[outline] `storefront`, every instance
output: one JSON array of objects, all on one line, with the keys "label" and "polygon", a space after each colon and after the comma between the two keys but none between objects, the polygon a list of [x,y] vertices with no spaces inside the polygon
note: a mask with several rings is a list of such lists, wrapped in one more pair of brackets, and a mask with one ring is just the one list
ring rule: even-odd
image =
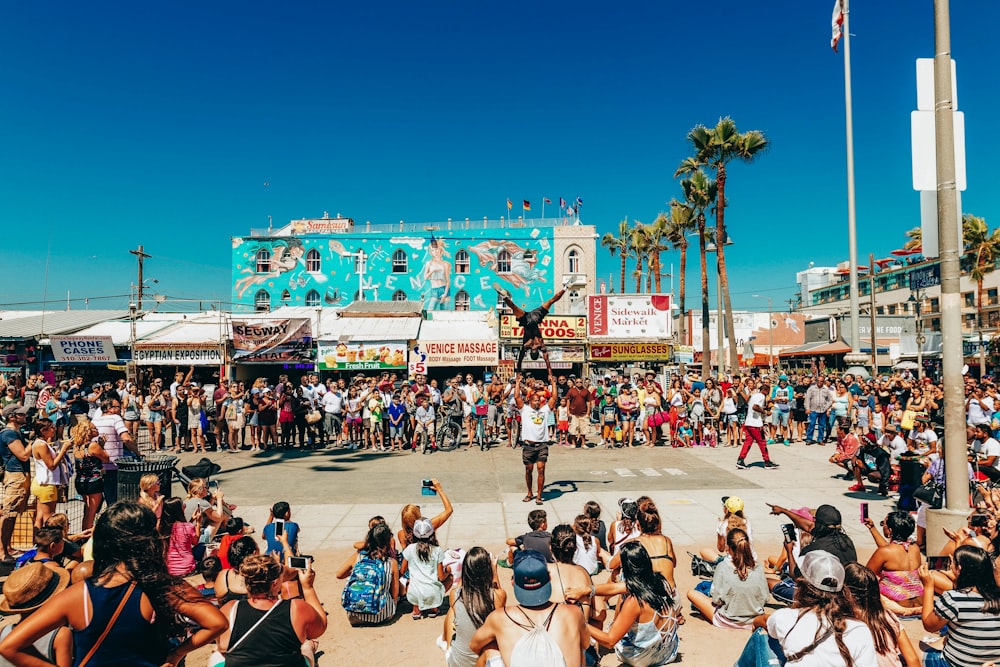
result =
[{"label": "storefront", "polygon": [[429,379],[436,379],[440,382],[459,373],[470,373],[479,379],[487,372],[496,372],[500,357],[500,346],[496,333],[496,318],[490,313],[471,311],[435,311],[430,319],[424,321],[421,325],[418,341],[410,348],[408,371],[409,375],[426,374]]},{"label": "storefront", "polygon": [[313,336],[312,320],[307,318],[288,318],[284,319],[233,320],[230,325],[233,352],[232,356],[235,379],[251,384],[256,378],[263,377],[273,384],[281,374],[287,374],[295,383],[300,375],[314,372],[316,351]]},{"label": "storefront", "polygon": [[[582,374],[586,356],[585,344],[587,333],[587,316],[548,315],[543,320],[539,327],[545,342],[551,366],[556,375]],[[499,335],[501,343],[501,361],[498,370],[502,380],[506,380],[513,374],[523,338],[523,329],[512,314],[500,315],[499,326]],[[545,363],[543,358],[532,359],[530,353],[525,355],[522,365],[523,370],[540,377],[544,375]]]},{"label": "storefront", "polygon": [[659,373],[662,366],[670,362],[673,352],[669,344],[660,342],[610,342],[606,343],[591,343],[589,347],[589,359],[593,370],[599,374],[614,370],[623,375],[627,375],[640,369],[647,370],[652,370]]},{"label": "storefront", "polygon": [[421,320],[419,313],[398,315],[390,317],[358,316],[345,312],[338,316],[322,318],[318,344],[316,362],[323,379],[329,377],[346,379],[360,373],[367,375],[386,373],[395,374],[398,379],[405,379],[410,348],[419,335]]},{"label": "storefront", "polygon": [[176,372],[186,373],[193,368],[191,380],[203,384],[216,384],[219,377],[225,377],[226,357],[226,338],[219,322],[200,322],[178,321],[144,336],[135,342],[133,356],[140,387],[147,387],[152,379],[158,377],[169,383]]}]

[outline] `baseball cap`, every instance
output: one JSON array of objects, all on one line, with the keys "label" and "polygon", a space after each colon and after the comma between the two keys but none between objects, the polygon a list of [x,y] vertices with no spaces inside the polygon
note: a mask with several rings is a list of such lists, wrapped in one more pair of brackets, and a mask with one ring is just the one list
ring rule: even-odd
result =
[{"label": "baseball cap", "polygon": [[866,432],[861,437],[862,445],[874,446],[877,445],[877,440],[876,435],[872,432]]},{"label": "baseball cap", "polygon": [[787,381],[788,379],[787,375],[783,374],[780,374],[778,380],[781,381]]},{"label": "baseball cap", "polygon": [[61,569],[57,570],[46,567],[43,563],[30,562],[10,573],[3,585],[3,596],[0,600],[0,612],[12,614],[30,612],[40,607],[52,596],[66,588],[70,582],[69,572]]},{"label": "baseball cap", "polygon": [[723,498],[723,502],[726,509],[731,513],[736,513],[742,511],[744,508],[744,502],[739,496],[728,496]]},{"label": "baseball cap", "polygon": [[845,576],[845,569],[837,557],[826,551],[817,550],[806,553],[801,560],[800,571],[803,578],[813,587],[826,592],[840,592],[843,588]]},{"label": "baseball cap", "polygon": [[630,519],[634,519],[637,517],[638,507],[635,500],[628,498],[621,498],[617,501],[623,516]]},{"label": "baseball cap", "polygon": [[430,520],[421,518],[414,523],[412,534],[417,538],[424,539],[431,537],[434,533],[434,527]]},{"label": "baseball cap", "polygon": [[29,408],[18,403],[12,403],[3,408],[2,415],[4,419],[8,419],[15,414],[26,415],[29,413]]},{"label": "baseball cap", "polygon": [[550,576],[545,558],[540,552],[532,550],[524,550],[515,553],[512,566],[514,594],[519,604],[530,606],[539,606],[547,602],[551,598],[552,589]]},{"label": "baseball cap", "polygon": [[841,512],[831,505],[825,504],[818,507],[815,514],[815,522],[827,526],[839,526],[842,521]]}]

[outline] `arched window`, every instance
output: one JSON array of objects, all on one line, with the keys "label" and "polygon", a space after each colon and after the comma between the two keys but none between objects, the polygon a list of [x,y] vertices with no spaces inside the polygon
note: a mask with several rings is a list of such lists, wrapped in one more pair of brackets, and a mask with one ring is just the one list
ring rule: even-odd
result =
[{"label": "arched window", "polygon": [[504,249],[497,254],[497,273],[511,273],[511,257],[509,252]]},{"label": "arched window", "polygon": [[285,289],[281,294],[281,300],[282,302],[286,302],[290,301],[291,297],[289,290]]},{"label": "arched window", "polygon": [[266,290],[262,289],[255,294],[254,302],[255,304],[255,310],[258,312],[266,312],[270,311],[270,295]]},{"label": "arched window", "polygon": [[407,301],[407,294],[402,290],[397,290],[393,293],[392,300],[395,301]]},{"label": "arched window", "polygon": [[271,271],[271,253],[269,249],[265,248],[261,248],[256,254],[256,273],[267,273]]},{"label": "arched window", "polygon": [[455,274],[468,274],[470,271],[470,260],[468,252],[464,249],[459,249],[455,256]]},{"label": "arched window", "polygon": [[470,310],[470,298],[468,292],[461,290],[455,294],[455,311],[466,311]]},{"label": "arched window", "polygon": [[397,249],[392,256],[392,269],[393,273],[406,273],[408,270],[408,265],[406,252],[401,249]]},{"label": "arched window", "polygon": [[511,310],[504,300],[502,295],[498,294],[496,304],[496,309],[499,314],[510,314]]},{"label": "arched window", "polygon": [[317,273],[321,271],[321,263],[320,254],[317,249],[310,249],[306,255],[306,271],[312,273]]},{"label": "arched window", "polygon": [[569,273],[580,273],[580,252],[575,248],[571,248],[567,254],[567,267]]},{"label": "arched window", "polygon": [[305,299],[305,305],[308,307],[320,307],[320,296],[319,292],[315,290],[311,290],[306,294]]}]

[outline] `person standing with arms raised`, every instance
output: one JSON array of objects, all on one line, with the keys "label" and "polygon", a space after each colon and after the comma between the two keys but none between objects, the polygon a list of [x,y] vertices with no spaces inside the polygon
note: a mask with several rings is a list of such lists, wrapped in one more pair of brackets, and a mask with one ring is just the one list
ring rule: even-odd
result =
[{"label": "person standing with arms raised", "polygon": [[[543,393],[535,390],[530,394],[526,403],[524,398],[521,375],[517,374],[514,392],[515,406],[521,416],[522,461],[525,466],[525,480],[527,488],[527,494],[523,501],[530,502],[533,498],[538,506],[543,504],[543,492],[545,476],[545,465],[547,461],[549,444],[548,431],[548,417],[555,409],[558,398],[555,378],[552,372],[550,363],[546,355],[545,361],[550,387],[548,402],[543,404]],[[538,472],[537,497],[532,490],[533,473],[535,466]]]}]

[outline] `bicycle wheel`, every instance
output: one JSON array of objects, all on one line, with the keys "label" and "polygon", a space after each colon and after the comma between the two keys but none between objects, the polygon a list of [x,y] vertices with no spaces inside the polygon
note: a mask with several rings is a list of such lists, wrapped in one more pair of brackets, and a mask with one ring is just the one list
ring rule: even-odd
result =
[{"label": "bicycle wheel", "polygon": [[476,434],[480,447],[481,451],[485,451],[489,449],[489,440],[486,435],[485,419],[480,418],[478,421]]},{"label": "bicycle wheel", "polygon": [[454,421],[447,420],[441,427],[438,433],[438,447],[443,451],[449,451],[455,449],[458,445],[461,437],[460,428]]},{"label": "bicycle wheel", "polygon": [[517,447],[520,439],[520,422],[516,419],[512,419],[510,423],[509,438],[509,447]]}]

